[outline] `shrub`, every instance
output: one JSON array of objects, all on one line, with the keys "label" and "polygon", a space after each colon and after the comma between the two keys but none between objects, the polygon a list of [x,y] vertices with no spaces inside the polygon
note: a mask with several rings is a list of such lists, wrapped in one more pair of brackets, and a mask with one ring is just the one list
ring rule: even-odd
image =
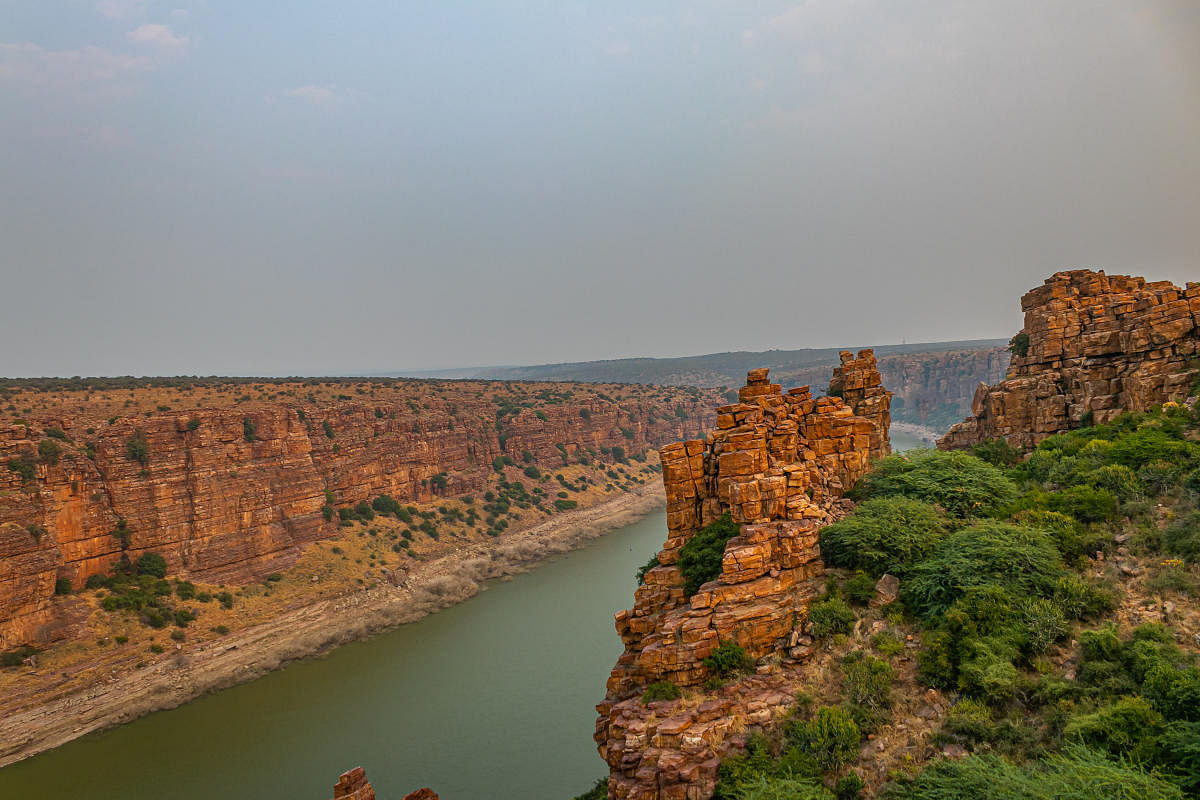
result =
[{"label": "shrub", "polygon": [[772,775],[756,774],[745,782],[740,788],[736,796],[737,800],[834,800],[835,796],[817,780],[793,777],[786,775]]},{"label": "shrub", "polygon": [[889,497],[868,500],[860,504],[851,515],[819,531],[822,557],[827,565],[862,569],[874,577],[887,573],[903,576],[910,566],[924,557],[945,537],[947,530],[946,520],[936,508],[928,503],[904,497]]},{"label": "shrub", "polygon": [[149,449],[148,440],[145,433],[141,428],[137,428],[131,436],[126,442],[126,454],[129,460],[136,461],[144,466],[148,463],[149,457]]},{"label": "shrub", "polygon": [[1022,615],[1027,637],[1027,649],[1034,654],[1044,653],[1056,642],[1064,638],[1070,631],[1065,615],[1059,606],[1053,601],[1043,598],[1033,598],[1024,605]]},{"label": "shrub", "polygon": [[1019,767],[993,755],[974,755],[959,759],[942,759],[934,761],[914,778],[899,781],[889,786],[883,797],[893,800],[942,800],[984,798],[991,800],[1041,800],[1045,798],[1069,798],[1073,800],[1182,800],[1183,795],[1177,786],[1156,775],[1124,762],[1112,761],[1097,752],[1072,746],[1062,754],[1051,755],[1038,762]]},{"label": "shrub", "polygon": [[66,578],[57,578],[55,582],[55,595],[69,595],[72,590],[72,585],[70,579]]},{"label": "shrub", "polygon": [[926,617],[937,616],[945,611],[971,587],[995,584],[1016,594],[1027,596],[1048,594],[1063,573],[1058,553],[1047,535],[1038,529],[998,522],[987,521],[974,524],[951,535],[940,544],[930,557],[913,568],[902,587],[902,594],[909,608]]},{"label": "shrub", "polygon": [[1200,512],[1193,512],[1176,521],[1167,528],[1164,534],[1164,543],[1168,552],[1193,562],[1200,559]]},{"label": "shrub", "polygon": [[229,609],[233,608],[234,599],[232,594],[227,591],[217,594],[217,599],[222,607]]},{"label": "shrub", "polygon": [[175,585],[175,592],[178,598],[182,600],[188,600],[193,599],[196,595],[195,585],[189,581],[177,581]]},{"label": "shrub", "polygon": [[1058,579],[1052,593],[1052,598],[1068,619],[1096,619],[1116,608],[1116,599],[1111,591],[1103,587],[1088,582],[1074,574],[1068,573]]},{"label": "shrub", "polygon": [[1167,725],[1158,741],[1161,759],[1176,777],[1176,781],[1180,784],[1189,797],[1193,797],[1200,793],[1200,723],[1192,722],[1175,722]]},{"label": "shrub", "polygon": [[1028,333],[1021,331],[1014,335],[1010,340],[1008,347],[1011,354],[1021,357],[1025,357],[1028,353],[1030,342],[1030,338]]},{"label": "shrub", "polygon": [[147,552],[140,556],[136,563],[136,571],[138,575],[148,575],[160,578],[165,578],[167,565],[165,560],[161,555],[151,552]]},{"label": "shrub", "polygon": [[702,660],[703,662],[717,677],[726,678],[754,668],[753,660],[749,658],[743,647],[732,641],[726,641],[720,643],[710,656]]},{"label": "shrub", "polygon": [[849,603],[866,607],[874,596],[876,582],[873,578],[862,571],[858,571],[855,575],[846,581],[841,588],[842,594]]},{"label": "shrub", "polygon": [[974,445],[970,449],[971,454],[980,459],[998,467],[1008,467],[1016,465],[1021,461],[1022,455],[1021,451],[1011,446],[1005,438],[996,438]]},{"label": "shrub", "polygon": [[848,712],[840,708],[823,706],[812,720],[790,722],[786,730],[786,739],[803,752],[812,756],[822,769],[831,771],[839,769],[857,758],[862,733]]},{"label": "shrub", "polygon": [[1072,717],[1064,729],[1064,738],[1116,756],[1130,757],[1140,761],[1146,761],[1153,755],[1155,739],[1164,719],[1143,697],[1123,697],[1110,705],[1088,714],[1079,714]]},{"label": "shrub", "polygon": [[714,580],[720,575],[726,542],[740,533],[740,527],[732,522],[731,516],[727,512],[721,518],[700,530],[680,549],[678,566],[684,579],[684,592],[687,597],[693,595],[703,583]]},{"label": "shrub", "polygon": [[853,499],[904,496],[939,505],[954,517],[964,517],[987,515],[1009,502],[1016,496],[1016,488],[1012,481],[998,468],[966,453],[929,450],[919,450],[890,456],[879,463],[874,470],[862,478],[850,494]]},{"label": "shrub", "polygon": [[327,420],[322,422],[322,426],[324,433],[327,438],[331,439],[335,438],[335,433],[332,425],[330,421]]},{"label": "shrub", "polygon": [[555,499],[554,504],[555,507],[559,512],[577,508],[577,501],[565,499]]},{"label": "shrub", "polygon": [[823,638],[837,634],[847,634],[852,629],[856,616],[852,609],[840,598],[834,597],[827,600],[813,604],[809,609],[808,620],[810,634],[816,638]]},{"label": "shrub", "polygon": [[888,662],[871,656],[860,650],[848,653],[842,660],[842,686],[849,712],[862,732],[871,732],[886,720],[888,710],[891,706],[891,686],[896,677],[896,672]]},{"label": "shrub", "polygon": [[18,455],[9,459],[6,463],[9,470],[18,474],[24,482],[28,482],[33,481],[36,475],[36,467],[32,451],[27,450],[22,452]]},{"label": "shrub", "polygon": [[582,794],[575,797],[574,800],[607,800],[607,778],[602,777],[598,779],[592,788]]},{"label": "shrub", "polygon": [[59,463],[61,451],[58,442],[53,439],[48,438],[40,441],[37,448],[39,458],[44,463],[54,465]]},{"label": "shrub", "polygon": [[655,567],[659,566],[658,556],[656,552],[643,566],[639,567],[636,573],[636,581],[639,586],[644,584],[646,573]]},{"label": "shrub", "polygon": [[246,442],[254,442],[256,439],[256,432],[257,428],[255,423],[248,417],[244,417],[243,422],[243,434]]},{"label": "shrub", "polygon": [[541,470],[535,465],[530,465],[524,468],[523,473],[528,477],[535,480],[541,478]]},{"label": "shrub", "polygon": [[1075,485],[1049,495],[1046,503],[1050,510],[1068,514],[1083,522],[1099,522],[1113,519],[1116,515],[1117,507],[1116,497],[1106,489],[1083,485]]},{"label": "shrub", "polygon": [[642,698],[642,703],[647,705],[651,702],[673,700],[680,698],[682,694],[680,687],[670,681],[660,681],[649,684],[646,688]]}]

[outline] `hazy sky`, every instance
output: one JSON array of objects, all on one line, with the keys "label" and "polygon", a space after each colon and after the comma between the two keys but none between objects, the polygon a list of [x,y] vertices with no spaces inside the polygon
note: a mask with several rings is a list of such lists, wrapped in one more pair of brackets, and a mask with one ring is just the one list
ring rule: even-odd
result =
[{"label": "hazy sky", "polygon": [[413,3],[350,0],[316,3],[123,0],[0,0],[0,272],[4,299],[0,375],[349,373],[375,370],[1009,336],[1021,325],[1017,297],[1058,269],[1087,266],[1177,281],[1200,280],[1200,2],[1025,0],[957,3],[838,0],[815,2],[656,1]]}]

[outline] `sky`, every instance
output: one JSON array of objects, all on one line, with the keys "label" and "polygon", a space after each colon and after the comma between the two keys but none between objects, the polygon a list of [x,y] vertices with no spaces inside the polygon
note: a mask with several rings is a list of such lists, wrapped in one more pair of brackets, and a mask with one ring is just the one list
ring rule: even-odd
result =
[{"label": "sky", "polygon": [[1001,2],[903,2],[899,0],[496,2],[129,0],[0,0],[0,274],[5,322],[0,375],[322,374],[1011,336],[1020,326],[1019,296],[1058,270],[1088,267],[1175,281],[1200,280],[1200,2],[1013,0]]}]

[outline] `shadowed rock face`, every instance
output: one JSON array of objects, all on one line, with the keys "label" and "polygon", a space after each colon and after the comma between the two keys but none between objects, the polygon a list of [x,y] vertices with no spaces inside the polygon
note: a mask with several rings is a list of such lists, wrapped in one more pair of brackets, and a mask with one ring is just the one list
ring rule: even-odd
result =
[{"label": "shadowed rock face", "polygon": [[962,448],[994,438],[1004,438],[1014,447],[1028,450],[1050,435],[1082,426],[1089,417],[1097,423],[1107,422],[1125,411],[1139,411],[1186,397],[1200,373],[1196,359],[1200,349],[1200,283],[1189,282],[1184,289],[1165,281],[1149,282],[1140,277],[1113,276],[1087,270],[1059,272],[1021,298],[1026,321],[1019,337],[1028,341],[1023,356],[1018,342],[1005,380],[990,387],[981,383],[974,396],[971,416],[951,429],[938,445],[942,449]]},{"label": "shadowed rock face", "polygon": [[[610,767],[609,797],[645,800],[711,796],[720,756],[736,745],[730,737],[748,723],[765,722],[791,702],[791,692],[776,679],[755,676],[696,708],[661,721],[639,698],[648,684],[666,679],[685,687],[702,683],[710,674],[703,662],[722,642],[736,642],[755,660],[776,653],[786,662],[807,657],[803,629],[811,599],[820,591],[819,527],[843,515],[851,504],[839,498],[866,470],[870,462],[891,452],[888,434],[890,394],[882,387],[873,352],[865,349],[856,357],[844,352],[830,387],[842,396],[813,398],[807,386],[782,393],[779,385],[769,383],[766,369],[750,371],[737,403],[717,408],[717,427],[706,438],[667,445],[660,450],[668,508],[668,537],[654,567],[636,592],[634,608],[616,614],[616,627],[626,647],[608,681],[606,700],[598,705],[596,744]],[[686,598],[678,562],[681,549],[699,530],[728,512],[742,532],[726,543],[720,576]]]},{"label": "shadowed rock face", "polygon": [[[552,469],[585,449],[622,447],[631,454],[700,431],[717,393],[626,386],[620,401],[601,398],[597,388],[574,385],[575,400],[500,412],[479,384],[455,384],[455,393],[418,412],[405,403],[345,401],[326,406],[297,403],[262,403],[236,408],[162,412],[105,422],[90,418],[29,416],[29,423],[0,425],[0,649],[70,637],[80,619],[75,598],[54,596],[56,580],[67,579],[78,590],[90,575],[105,573],[124,555],[133,560],[151,550],[165,557],[170,574],[213,583],[247,583],[293,565],[305,544],[338,534],[337,520],[324,519],[325,490],[333,492],[340,507],[386,494],[402,502],[425,502],[481,490],[495,457],[508,454],[521,464],[526,450],[540,467]],[[55,429],[66,432],[58,458],[39,458],[37,447]],[[144,459],[130,458],[129,441],[144,436]],[[29,466],[24,471],[3,466],[11,462]]]}]

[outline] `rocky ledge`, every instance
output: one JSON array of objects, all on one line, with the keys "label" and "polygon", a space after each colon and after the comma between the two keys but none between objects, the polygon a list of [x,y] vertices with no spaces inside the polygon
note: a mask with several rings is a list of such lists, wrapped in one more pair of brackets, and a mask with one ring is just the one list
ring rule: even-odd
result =
[{"label": "rocky ledge", "polygon": [[1183,289],[1167,281],[1148,282],[1143,278],[1086,270],[1059,272],[1022,297],[1025,325],[1012,342],[1013,355],[1005,380],[991,386],[980,383],[975,393],[970,416],[950,430],[937,444],[942,449],[964,448],[991,439],[1004,438],[1015,448],[1028,450],[1048,436],[1093,422],[1104,423],[1126,411],[1141,411],[1191,395],[1200,373],[1200,283],[1190,282]]}]

